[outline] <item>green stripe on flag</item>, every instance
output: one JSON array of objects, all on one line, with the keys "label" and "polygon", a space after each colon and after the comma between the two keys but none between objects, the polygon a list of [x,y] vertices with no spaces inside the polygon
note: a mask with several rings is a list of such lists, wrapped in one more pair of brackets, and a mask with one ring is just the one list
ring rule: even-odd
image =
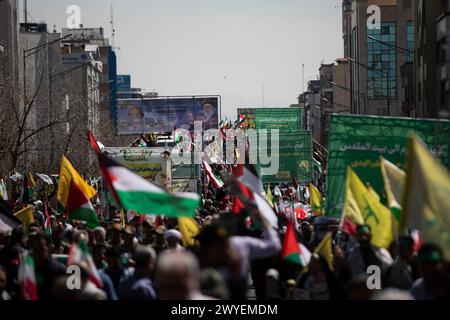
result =
[{"label": "green stripe on flag", "polygon": [[293,253],[283,258],[286,260],[297,264],[303,265],[302,264],[300,257],[298,253]]},{"label": "green stripe on flag", "polygon": [[95,212],[88,208],[81,207],[72,211],[69,217],[70,220],[74,220],[85,221],[88,228],[94,228],[100,225],[100,223],[97,216]]},{"label": "green stripe on flag", "polygon": [[199,198],[177,196],[166,193],[154,193],[142,191],[124,191],[116,190],[122,205],[126,210],[131,210],[145,214],[149,214],[164,215],[168,217],[181,217],[183,216],[190,217],[194,216],[199,205]]}]

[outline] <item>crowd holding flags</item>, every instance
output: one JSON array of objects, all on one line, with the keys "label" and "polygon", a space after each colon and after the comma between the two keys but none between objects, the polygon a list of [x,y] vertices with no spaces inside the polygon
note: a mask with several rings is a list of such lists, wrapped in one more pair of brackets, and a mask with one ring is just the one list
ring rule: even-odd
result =
[{"label": "crowd holding flags", "polygon": [[[65,218],[65,230],[55,232],[54,213],[47,201],[24,205],[13,214],[1,212],[0,227],[9,232],[20,224],[32,237],[36,237],[39,223],[55,249],[65,250],[58,237],[70,231],[68,225],[76,226],[67,253],[67,265],[75,264],[82,267],[89,280],[99,290],[109,290],[103,269],[104,261],[97,261],[96,250],[103,250],[102,237],[108,240],[108,255],[117,257],[124,251],[127,255],[121,256],[124,266],[137,248],[136,241],[162,252],[180,253],[192,247],[201,252],[198,258],[205,264],[216,255],[204,251],[224,244],[224,239],[230,239],[230,247],[218,255],[229,255],[226,250],[236,250],[233,254],[240,255],[242,271],[258,267],[249,264],[252,259],[271,253],[278,268],[286,271],[286,277],[308,296],[314,298],[321,280],[314,278],[317,273],[324,272],[327,285],[322,297],[331,297],[331,286],[338,284],[343,288],[350,283],[357,272],[372,264],[378,264],[387,275],[385,286],[392,285],[393,266],[401,259],[408,259],[395,246],[411,245],[416,255],[422,244],[432,243],[440,248],[445,259],[450,259],[450,178],[447,170],[414,134],[409,137],[408,157],[405,171],[385,158],[380,158],[380,175],[383,179],[383,190],[378,192],[358,175],[360,169],[350,166],[346,167],[345,196],[341,217],[329,217],[325,210],[323,192],[314,181],[300,181],[292,174],[292,183],[281,184],[271,183],[264,185],[256,167],[249,160],[247,140],[245,151],[245,164],[213,164],[205,153],[200,168],[206,182],[204,194],[184,192],[172,192],[144,179],[119,162],[103,153],[93,134],[89,130],[88,139],[97,158],[104,184],[118,209],[106,233],[104,217],[98,209],[100,189],[92,187],[72,165],[67,157],[62,157],[55,195]],[[31,300],[40,299],[38,291],[40,280],[33,256],[25,251],[19,258],[17,275],[20,297]],[[35,181],[30,170],[23,177],[20,199],[30,199]],[[246,116],[242,116],[233,124],[226,120],[220,125],[223,130],[242,127]],[[231,267],[217,256],[209,267]],[[236,284],[226,274],[224,279],[232,293]],[[226,219],[239,224],[240,232],[228,226]],[[440,262],[439,252],[434,252],[431,258]],[[38,206],[42,206],[42,218],[35,213]],[[179,144],[184,140],[176,136],[175,143]],[[400,261],[407,264],[417,263],[412,260]],[[86,241],[92,234],[94,241]]]}]

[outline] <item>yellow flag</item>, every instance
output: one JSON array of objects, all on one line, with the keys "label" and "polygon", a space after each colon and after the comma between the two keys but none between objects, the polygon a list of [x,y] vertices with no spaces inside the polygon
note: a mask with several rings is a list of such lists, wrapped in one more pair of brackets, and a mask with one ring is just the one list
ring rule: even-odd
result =
[{"label": "yellow flag", "polygon": [[380,197],[376,191],[372,188],[370,184],[368,184],[367,188],[368,190],[374,198],[378,201],[380,201]]},{"label": "yellow flag", "polygon": [[[361,212],[350,188],[350,173],[349,175],[350,166],[347,170],[346,186],[345,197],[345,202],[343,212],[343,218],[347,218],[354,224],[356,225],[360,225],[364,224],[364,220],[362,216]],[[341,222],[343,225],[344,219],[343,220],[342,218]]]},{"label": "yellow flag", "polygon": [[391,212],[377,200],[375,196],[369,192],[369,191],[353,170],[350,167],[348,171],[349,177],[349,186],[359,209],[366,224],[370,225],[372,232],[372,244],[384,248],[388,248],[393,240],[393,221]]},{"label": "yellow flag", "polygon": [[421,234],[424,243],[433,243],[439,246],[443,252],[446,260],[450,262],[450,230],[440,223],[436,217],[436,216],[428,206],[425,206],[424,211],[424,222]]},{"label": "yellow flag", "polygon": [[401,207],[400,203],[403,198],[403,191],[406,178],[406,173],[402,170],[389,161],[381,157],[380,163],[380,167],[383,179],[388,205],[392,213],[398,222],[400,221],[400,217]]},{"label": "yellow flag", "polygon": [[28,205],[28,206],[22,209],[13,215],[17,218],[17,219],[21,221],[23,226],[23,229],[27,231],[29,225],[35,222],[34,215],[34,208],[32,205]]},{"label": "yellow flag", "polygon": [[273,201],[272,194],[270,186],[270,184],[267,185],[266,195],[266,199],[268,203],[269,203],[272,208],[273,206]]},{"label": "yellow flag", "polygon": [[74,181],[85,195],[90,199],[96,194],[96,190],[85,182],[66,157],[62,156],[60,168],[58,189],[57,194],[57,201],[65,207],[67,202],[70,186],[71,181]]},{"label": "yellow flag", "polygon": [[314,214],[315,213],[317,215],[322,215],[321,205],[321,201],[322,197],[320,192],[310,181],[309,185],[310,201],[311,208]]},{"label": "yellow flag", "polygon": [[333,263],[332,241],[332,233],[330,232],[326,234],[322,240],[315,249],[314,252],[315,253],[325,258],[327,262],[329,267],[332,271],[334,270]]},{"label": "yellow flag", "polygon": [[33,175],[31,171],[28,171],[26,175],[29,185],[32,188],[34,188],[35,184],[35,179],[34,181]]},{"label": "yellow flag", "polygon": [[193,218],[187,217],[179,217],[178,220],[179,226],[179,230],[182,235],[182,241],[184,246],[191,246],[195,245],[196,240],[193,238],[198,235],[200,231],[199,227],[197,223]]},{"label": "yellow flag", "polygon": [[125,216],[123,208],[121,208],[120,211],[120,223],[123,230],[126,227]]},{"label": "yellow flag", "polygon": [[[415,135],[411,135],[409,139],[409,144],[404,197],[402,208],[401,224],[401,228],[408,227],[422,231],[423,233],[424,242],[433,241],[445,252],[448,258],[450,254],[450,210],[450,176],[447,170]],[[440,230],[440,234],[435,234],[436,230]]]}]

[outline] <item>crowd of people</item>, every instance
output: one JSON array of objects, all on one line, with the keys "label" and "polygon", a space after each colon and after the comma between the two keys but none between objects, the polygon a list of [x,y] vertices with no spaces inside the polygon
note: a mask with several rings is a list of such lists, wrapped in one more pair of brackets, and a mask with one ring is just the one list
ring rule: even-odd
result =
[{"label": "crowd of people", "polygon": [[[153,300],[157,299],[182,300],[208,299],[304,300],[383,299],[450,299],[450,269],[441,249],[433,244],[423,243],[419,245],[412,235],[400,235],[388,250],[374,246],[371,242],[371,228],[367,225],[358,225],[354,235],[344,234],[340,219],[308,213],[303,219],[295,218],[295,238],[310,254],[307,264],[296,264],[280,256],[287,227],[292,220],[288,215],[278,211],[278,228],[274,228],[255,207],[248,203],[238,214],[232,210],[233,200],[228,185],[219,190],[208,186],[194,220],[200,229],[190,244],[185,243],[176,218],[134,215],[127,219],[119,208],[111,207],[107,218],[98,209],[101,226],[89,229],[84,221],[69,221],[66,215],[48,204],[50,226],[46,226],[43,201],[34,202],[34,222],[27,226],[0,233],[0,300],[24,299],[18,277],[21,255],[26,252],[33,258],[38,300],[68,299],[93,300]],[[80,263],[80,287],[75,289],[69,285],[72,275],[67,269],[71,247],[81,242],[85,244],[101,280],[100,285],[91,279],[92,268]],[[314,250],[327,233],[332,233],[332,262]],[[367,271],[372,265],[380,268],[379,280],[371,278],[375,275]],[[282,200],[288,201],[291,188],[280,188]],[[304,193],[301,201],[308,201]],[[300,187],[299,192],[307,191]]]}]

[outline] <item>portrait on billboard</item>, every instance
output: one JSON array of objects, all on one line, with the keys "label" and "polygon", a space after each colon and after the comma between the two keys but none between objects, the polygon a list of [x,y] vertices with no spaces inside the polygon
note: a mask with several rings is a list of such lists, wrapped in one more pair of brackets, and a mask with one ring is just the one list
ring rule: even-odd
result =
[{"label": "portrait on billboard", "polygon": [[195,121],[201,121],[204,130],[210,129],[218,127],[219,106],[217,97],[168,98],[160,97],[152,99],[126,99],[118,100],[118,109],[117,113],[118,129],[118,134],[141,134],[151,132],[170,132],[177,128],[193,130]]}]

